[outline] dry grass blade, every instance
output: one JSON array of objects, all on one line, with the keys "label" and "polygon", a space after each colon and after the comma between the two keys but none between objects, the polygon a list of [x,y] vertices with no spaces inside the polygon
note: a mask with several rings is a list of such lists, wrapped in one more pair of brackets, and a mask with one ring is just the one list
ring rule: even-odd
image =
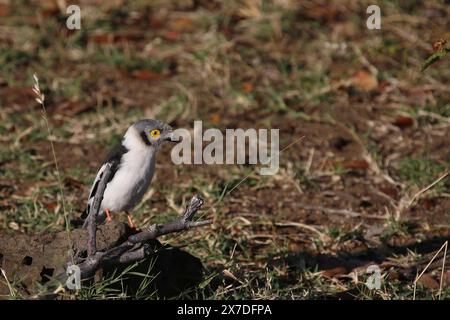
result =
[{"label": "dry grass blade", "polygon": [[440,300],[441,298],[443,283],[444,273],[446,260],[448,244],[448,241],[446,241],[444,245],[445,245],[444,255],[443,257],[442,266],[440,282],[440,283],[439,291],[438,296]]},{"label": "dry grass blade", "polygon": [[274,225],[281,227],[294,227],[308,230],[313,232],[317,234],[321,237],[323,238],[325,235],[316,228],[312,226],[301,223],[293,222],[291,222],[287,221],[289,222],[283,222],[277,223]]},{"label": "dry grass blade", "polygon": [[442,267],[440,283],[439,291],[438,296],[440,300],[441,296],[442,290],[444,271],[445,267],[446,253],[447,253],[448,241],[446,241],[440,248],[432,258],[421,273],[417,276],[414,282],[413,301],[416,297],[416,293],[417,283],[423,275],[428,269],[429,267],[433,262],[442,250],[444,250],[443,262]]},{"label": "dry grass blade", "polygon": [[[69,246],[69,252],[71,252],[72,246],[71,241],[69,220],[68,217],[68,213],[66,209],[65,197],[64,196],[63,187],[58,163],[54,146],[53,142],[51,139],[51,131],[44,102],[45,98],[44,94],[40,91],[39,80],[36,74],[34,72],[33,76],[35,83],[33,89],[33,91],[37,96],[36,100],[42,107],[43,112],[42,117],[45,123],[47,131],[48,137],[51,147],[53,159],[55,166],[56,170],[56,174],[58,182],[63,210]],[[71,256],[72,263],[74,263],[74,257],[72,253]]]},{"label": "dry grass blade", "polygon": [[13,297],[15,297],[15,293],[14,290],[11,285],[4,270],[1,267],[0,270],[5,280],[7,285],[10,292],[10,295]]},{"label": "dry grass blade", "polygon": [[[268,161],[271,161],[273,157],[278,156],[284,151],[288,149],[305,138],[305,136],[301,136],[301,137],[297,139],[290,143],[280,151],[270,157]],[[250,177],[252,173],[251,173],[242,179],[227,192],[226,195],[230,194],[230,193],[243,183],[244,181]]]},{"label": "dry grass blade", "polygon": [[405,209],[411,206],[414,202],[417,199],[423,194],[425,193],[441,181],[446,178],[449,174],[449,172],[448,171],[443,174],[436,180],[426,187],[422,189],[413,196]]},{"label": "dry grass blade", "polygon": [[403,213],[406,210],[411,207],[416,200],[444,179],[450,174],[447,170],[444,174],[443,174],[437,179],[426,187],[422,189],[415,194],[409,199],[409,195],[407,194],[403,197],[400,199],[399,203],[396,207],[396,211],[395,215],[396,220],[399,221]]}]

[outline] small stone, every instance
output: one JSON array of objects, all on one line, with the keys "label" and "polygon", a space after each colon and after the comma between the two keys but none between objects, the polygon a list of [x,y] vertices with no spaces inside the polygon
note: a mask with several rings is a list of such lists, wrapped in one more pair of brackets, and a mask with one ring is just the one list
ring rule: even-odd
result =
[{"label": "small stone", "polygon": [[17,231],[18,229],[19,231],[19,225],[15,222],[10,222],[8,226],[13,230]]}]

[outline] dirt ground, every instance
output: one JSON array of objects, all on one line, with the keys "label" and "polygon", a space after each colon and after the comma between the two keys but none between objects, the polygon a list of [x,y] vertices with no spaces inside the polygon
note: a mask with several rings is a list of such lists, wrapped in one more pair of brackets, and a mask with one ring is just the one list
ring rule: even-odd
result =
[{"label": "dirt ground", "polygon": [[[81,7],[81,30],[66,29],[67,14],[59,1],[0,1],[0,235],[55,233],[65,229],[65,212],[73,229],[78,227],[91,183],[103,158],[132,122],[142,118],[158,118],[177,128],[191,129],[195,120],[202,120],[204,128],[279,128],[281,148],[279,172],[273,176],[261,176],[254,165],[173,165],[167,146],[158,157],[156,175],[148,193],[133,213],[139,227],[176,218],[191,195],[200,194],[206,200],[204,216],[213,219],[214,225],[159,239],[198,258],[203,263],[203,280],[176,295],[181,298],[226,299],[413,299],[414,281],[443,244],[450,239],[450,178],[446,175],[450,167],[450,56],[445,56],[422,72],[421,67],[428,57],[440,49],[436,41],[450,38],[450,7],[441,1],[376,1],[381,9],[381,30],[368,30],[366,8],[374,1],[321,1],[259,0],[225,1],[73,1]],[[450,265],[442,269],[443,250],[418,281],[416,299],[450,298]],[[51,131],[50,137],[39,105],[32,90],[34,72],[39,78]],[[62,295],[66,298],[112,298],[103,286]],[[367,266],[375,264],[381,269],[381,289],[367,288]],[[12,288],[7,298],[15,294],[20,278],[0,276],[0,283],[10,282]],[[63,195],[58,180],[50,140],[54,143]]]}]

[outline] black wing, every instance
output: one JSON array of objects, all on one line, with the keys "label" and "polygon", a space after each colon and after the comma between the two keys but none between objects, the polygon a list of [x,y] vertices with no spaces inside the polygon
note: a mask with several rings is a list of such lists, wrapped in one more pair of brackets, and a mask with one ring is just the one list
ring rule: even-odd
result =
[{"label": "black wing", "polygon": [[111,173],[107,182],[107,183],[112,180],[120,165],[121,160],[123,155],[129,151],[126,147],[120,143],[115,146],[107,156],[102,166],[99,170],[91,188],[88,199],[87,206],[82,216],[88,216],[93,201],[99,184],[103,177],[104,171],[107,163],[111,165]]}]

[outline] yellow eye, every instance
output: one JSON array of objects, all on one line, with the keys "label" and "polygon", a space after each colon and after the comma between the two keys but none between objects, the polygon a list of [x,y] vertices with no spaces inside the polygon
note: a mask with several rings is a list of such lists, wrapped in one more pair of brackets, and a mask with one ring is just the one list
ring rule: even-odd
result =
[{"label": "yellow eye", "polygon": [[160,130],[156,129],[152,130],[150,133],[151,137],[155,138],[159,137],[161,133]]}]

